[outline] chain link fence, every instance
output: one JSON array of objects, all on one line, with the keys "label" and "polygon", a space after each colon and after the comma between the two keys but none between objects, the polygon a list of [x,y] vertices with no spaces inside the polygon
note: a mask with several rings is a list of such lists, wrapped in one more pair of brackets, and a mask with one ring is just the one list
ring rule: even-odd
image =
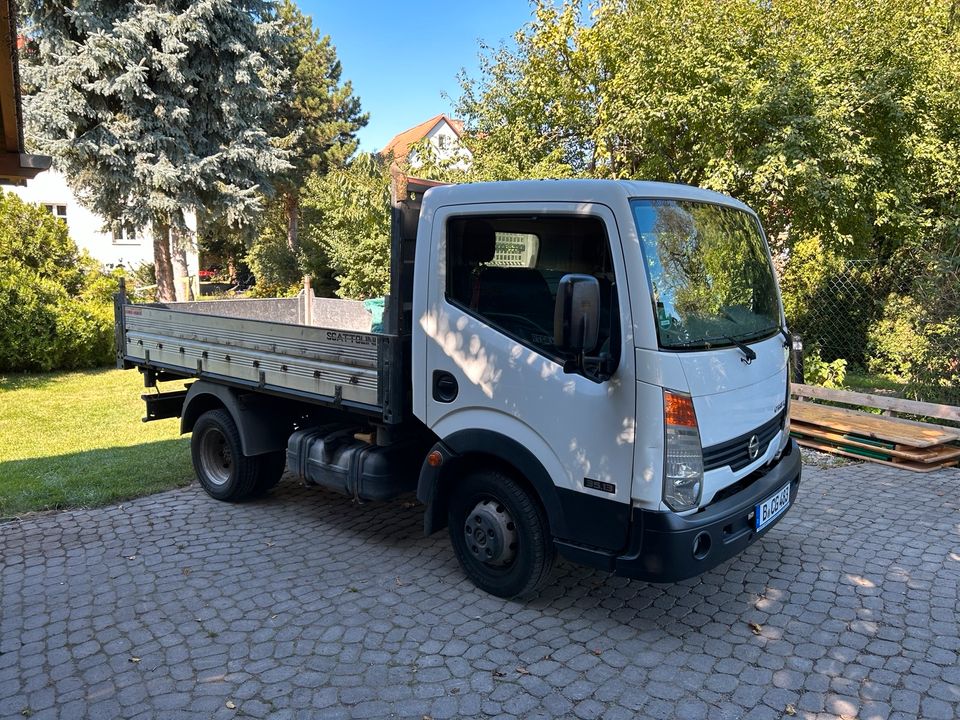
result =
[{"label": "chain link fence", "polygon": [[799,317],[791,318],[791,330],[802,336],[806,358],[818,353],[822,361],[847,360],[847,387],[868,391],[881,392],[924,401],[960,406],[960,257],[946,257],[928,265],[922,270],[899,268],[874,261],[850,261],[826,274],[813,292],[800,305]]}]

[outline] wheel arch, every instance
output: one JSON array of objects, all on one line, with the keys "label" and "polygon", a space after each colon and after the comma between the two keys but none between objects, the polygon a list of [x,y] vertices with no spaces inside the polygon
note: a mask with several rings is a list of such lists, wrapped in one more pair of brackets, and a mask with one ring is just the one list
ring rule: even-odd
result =
[{"label": "wheel arch", "polygon": [[200,379],[191,385],[185,399],[181,416],[181,434],[191,433],[199,417],[209,410],[223,409],[230,415],[239,432],[243,454],[249,456],[261,455],[285,449],[290,433],[288,414],[265,397],[250,393],[242,394],[234,388]]},{"label": "wheel arch", "polygon": [[[479,429],[466,429],[455,432],[434,445],[422,466],[418,482],[417,497],[425,504],[424,525],[425,534],[429,535],[447,526],[447,501],[454,477],[461,468],[491,467],[505,471],[526,487],[540,504],[546,514],[553,537],[565,537],[568,533],[564,509],[555,485],[546,469],[533,453],[514,439],[495,431]],[[434,452],[439,453],[442,461],[439,465],[430,465],[430,455]]]}]

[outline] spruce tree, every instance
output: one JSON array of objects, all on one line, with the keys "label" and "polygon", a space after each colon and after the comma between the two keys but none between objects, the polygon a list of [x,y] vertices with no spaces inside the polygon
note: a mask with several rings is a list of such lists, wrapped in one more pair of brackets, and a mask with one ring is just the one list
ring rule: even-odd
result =
[{"label": "spruce tree", "polygon": [[281,83],[281,99],[275,133],[285,137],[283,147],[290,151],[289,160],[293,166],[277,180],[287,221],[287,244],[291,251],[298,251],[298,225],[301,188],[310,174],[324,175],[332,169],[343,167],[358,147],[355,132],[367,124],[369,115],[361,112],[360,99],[354,96],[350,81],[341,82],[342,67],[329,36],[323,36],[314,28],[310,17],[304,15],[291,0],[281,0],[276,13],[285,39],[281,53],[283,65],[289,69],[289,74]]},{"label": "spruce tree", "polygon": [[184,210],[200,209],[234,223],[246,221],[256,210],[273,177],[289,168],[285,151],[272,131],[279,87],[285,80],[280,54],[284,43],[277,23],[264,21],[274,13],[274,3],[258,0],[34,0],[24,3],[31,45],[23,64],[28,141],[41,151],[53,156],[78,196],[90,209],[113,222],[153,228],[159,298],[169,301],[174,295],[171,260],[181,257],[187,241]]}]

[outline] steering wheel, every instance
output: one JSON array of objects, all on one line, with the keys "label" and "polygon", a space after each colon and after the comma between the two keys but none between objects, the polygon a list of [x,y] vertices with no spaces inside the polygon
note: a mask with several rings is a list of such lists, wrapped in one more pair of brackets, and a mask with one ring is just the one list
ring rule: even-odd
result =
[{"label": "steering wheel", "polygon": [[552,345],[553,336],[553,332],[545,330],[529,318],[521,315],[511,313],[491,312],[486,312],[486,317],[514,333],[534,342],[533,335],[549,337]]}]

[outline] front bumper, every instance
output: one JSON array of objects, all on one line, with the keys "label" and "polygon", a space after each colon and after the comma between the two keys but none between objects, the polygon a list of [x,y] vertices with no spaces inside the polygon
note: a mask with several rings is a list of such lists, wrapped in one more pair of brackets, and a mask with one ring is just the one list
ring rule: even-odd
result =
[{"label": "front bumper", "polygon": [[[655,512],[634,508],[630,551],[616,559],[615,573],[654,582],[674,582],[698,575],[737,555],[780,521],[795,503],[800,483],[801,457],[795,440],[791,439],[783,457],[746,488],[733,496],[712,504],[701,512],[686,517],[670,512]],[[790,508],[758,532],[754,530],[753,516],[756,505],[790,482]]]},{"label": "front bumper", "polygon": [[[557,542],[558,549],[563,555],[577,562],[602,568],[620,575],[652,582],[674,582],[701,574],[738,554],[779,522],[795,503],[800,483],[801,457],[795,440],[791,439],[779,461],[754,473],[750,484],[734,495],[713,503],[697,514],[682,516],[672,513],[633,508],[629,543],[626,551],[615,556]],[[756,505],[787,484],[790,483],[790,507],[757,533],[754,528],[753,515]]]}]

